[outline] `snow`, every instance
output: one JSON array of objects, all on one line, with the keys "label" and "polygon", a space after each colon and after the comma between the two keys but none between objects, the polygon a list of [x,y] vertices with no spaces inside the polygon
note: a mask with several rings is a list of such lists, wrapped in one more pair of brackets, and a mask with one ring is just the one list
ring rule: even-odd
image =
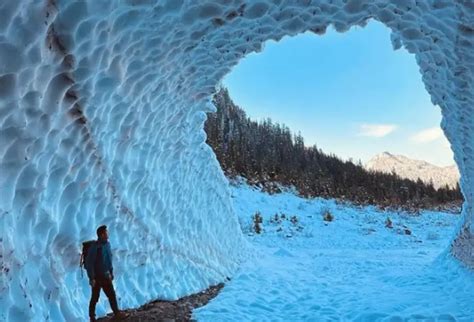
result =
[{"label": "snow", "polygon": [[[461,175],[461,186],[466,200],[451,254],[474,268],[473,252],[474,142],[472,117],[474,108],[472,6],[469,2],[410,0],[225,1],[180,1],[13,0],[0,2],[0,214],[1,239],[0,320],[11,321],[46,320],[81,322],[86,315],[90,289],[78,270],[80,243],[95,237],[95,229],[101,224],[108,224],[115,261],[117,293],[121,307],[137,306],[155,298],[175,298],[198,291],[233,274],[248,254],[230,199],[228,184],[210,147],[206,145],[203,127],[207,112],[212,110],[211,97],[224,76],[248,53],[261,50],[265,41],[311,30],[321,35],[330,24],[341,32],[374,18],[393,30],[394,47],[403,46],[415,55],[424,82],[433,102],[442,108],[442,127],[452,147]],[[98,314],[109,308],[101,303]]]},{"label": "snow", "polygon": [[[472,303],[473,274],[443,252],[459,218],[459,214],[424,211],[417,215],[377,210],[373,207],[359,207],[318,198],[308,200],[296,196],[290,192],[274,195],[270,195],[244,184],[232,188],[233,201],[243,228],[256,251],[255,255],[242,265],[238,272],[218,296],[207,305],[194,312],[194,317],[201,321],[382,321],[472,321],[474,317],[474,307]],[[251,234],[252,217],[258,210],[263,216],[263,234]],[[335,215],[332,222],[324,222],[322,214],[325,209]],[[287,219],[280,222],[271,221],[277,215],[285,214]],[[384,227],[387,216],[393,221],[393,229]],[[299,220],[294,224],[288,219],[295,215]],[[406,227],[411,231],[411,235],[404,234]]]},{"label": "snow", "polygon": [[451,166],[440,167],[421,160],[412,159],[402,155],[394,155],[388,152],[383,152],[372,157],[365,165],[366,169],[388,173],[392,173],[392,170],[401,177],[415,181],[420,179],[427,184],[432,183],[436,189],[443,188],[447,185],[454,189],[459,181],[459,173],[457,168],[455,165]]}]

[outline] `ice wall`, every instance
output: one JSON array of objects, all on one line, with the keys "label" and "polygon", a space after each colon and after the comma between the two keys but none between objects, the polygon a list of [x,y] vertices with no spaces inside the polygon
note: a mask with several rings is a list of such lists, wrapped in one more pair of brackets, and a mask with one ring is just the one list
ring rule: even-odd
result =
[{"label": "ice wall", "polygon": [[205,134],[202,129],[206,111],[213,110],[209,100],[221,78],[247,53],[261,50],[263,42],[310,30],[321,35],[331,23],[341,33],[374,17],[392,29],[394,48],[403,46],[415,55],[427,89],[434,103],[442,107],[444,131],[452,146],[462,177],[461,182],[466,201],[461,232],[453,241],[452,254],[473,267],[474,231],[472,224],[474,165],[473,83],[474,5],[469,1],[427,0],[341,0],[257,1],[225,0],[216,1],[148,0],[87,1],[59,0],[8,0],[0,2],[0,198],[1,242],[0,320],[15,321],[38,320],[82,320],[86,316],[89,291],[86,280],[81,278],[77,268],[80,241],[93,238],[98,224],[108,224],[116,263],[116,286],[121,306],[135,306],[157,297],[174,298],[199,290],[232,274],[244,253],[245,246],[232,207],[226,181],[211,150],[205,143]]}]

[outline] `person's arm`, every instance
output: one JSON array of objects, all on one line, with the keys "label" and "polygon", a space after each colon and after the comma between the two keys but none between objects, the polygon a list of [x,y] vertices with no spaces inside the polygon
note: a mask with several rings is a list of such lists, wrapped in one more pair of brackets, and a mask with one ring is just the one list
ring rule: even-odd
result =
[{"label": "person's arm", "polygon": [[107,245],[107,249],[109,257],[110,263],[110,268],[111,278],[113,281],[114,277],[113,272],[113,267],[112,254],[110,242],[108,242]]}]

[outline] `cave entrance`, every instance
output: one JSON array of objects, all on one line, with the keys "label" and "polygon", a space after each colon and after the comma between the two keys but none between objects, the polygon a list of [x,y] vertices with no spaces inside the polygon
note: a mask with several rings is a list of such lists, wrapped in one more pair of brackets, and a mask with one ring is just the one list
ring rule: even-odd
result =
[{"label": "cave entrance", "polygon": [[[441,127],[449,142],[454,153],[454,158],[461,174],[460,184],[465,201],[462,210],[462,217],[457,234],[453,238],[450,248],[452,254],[470,267],[474,267],[472,252],[474,242],[472,205],[473,192],[472,177],[472,143],[471,126],[466,124],[466,111],[471,111],[472,95],[471,69],[465,66],[473,58],[468,49],[472,44],[472,29],[469,25],[469,16],[461,12],[470,12],[466,4],[461,4],[455,9],[446,3],[441,3],[401,1],[396,3],[389,2],[351,1],[334,3],[330,1],[316,2],[304,1],[296,5],[284,4],[269,5],[262,3],[256,3],[250,6],[242,5],[237,9],[229,12],[225,19],[216,19],[212,21],[221,28],[215,34],[217,38],[203,41],[203,46],[209,46],[217,39],[215,51],[208,57],[214,57],[216,66],[220,66],[214,73],[215,78],[208,81],[209,85],[213,86],[219,82],[241,58],[251,52],[260,51],[264,42],[268,40],[279,40],[285,36],[292,36],[309,31],[322,35],[330,24],[339,32],[344,32],[357,25],[365,26],[370,18],[379,21],[392,30],[392,41],[395,48],[403,47],[415,55],[425,87],[431,98],[432,104],[441,106],[442,118]],[[451,28],[443,27],[448,17],[452,17]],[[214,89],[208,88],[207,95],[213,94]],[[204,93],[198,91],[198,96]]]},{"label": "cave entrance", "polygon": [[[258,305],[274,316],[297,319],[339,317],[343,315],[331,303],[338,303],[344,310],[346,319],[371,320],[390,317],[402,319],[415,312],[424,318],[446,316],[460,309],[456,301],[446,305],[444,297],[434,296],[419,308],[409,309],[415,301],[410,295],[439,294],[435,289],[445,282],[464,284],[450,275],[452,270],[440,273],[440,262],[434,262],[445,250],[459,220],[462,198],[460,190],[447,192],[458,204],[458,214],[424,212],[411,214],[390,210],[390,206],[416,209],[430,206],[423,203],[430,197],[444,203],[443,192],[436,196],[436,190],[429,183],[394,180],[368,172],[369,180],[359,172],[357,163],[340,161],[316,148],[304,148],[304,142],[316,143],[323,151],[365,162],[386,149],[378,158],[420,165],[416,159],[428,160],[439,166],[453,165],[450,146],[439,126],[441,115],[427,94],[413,56],[405,52],[393,52],[386,27],[374,21],[361,31],[353,29],[342,35],[329,31],[327,36],[314,40],[315,35],[304,34],[268,44],[261,54],[252,54],[243,59],[223,81],[224,86],[213,99],[218,113],[210,115],[206,124],[208,142],[214,149],[224,171],[230,179],[233,202],[243,232],[264,258],[256,260],[256,269],[251,265],[245,267],[245,274],[235,276],[232,289],[207,310],[208,317],[220,310],[215,308],[231,307],[236,297],[252,299],[251,285],[259,285]],[[335,43],[334,36],[347,45],[355,34],[365,38],[366,44],[375,47],[365,51],[358,48],[361,38],[347,48]],[[381,211],[368,207],[347,206],[341,199],[349,200],[357,204],[375,204],[387,208]],[[288,294],[299,299],[280,312],[273,303],[289,303]],[[363,308],[349,310],[352,304],[343,302],[354,295]],[[316,302],[331,309],[319,315],[319,306],[310,306]],[[382,28],[385,44],[378,40],[378,28]],[[238,309],[254,317],[259,311]],[[322,44],[313,48],[307,43],[318,40]],[[334,200],[311,198],[315,196],[330,197]],[[396,153],[411,156],[406,161]],[[315,298],[303,303],[312,293]],[[450,184],[453,189],[457,183],[457,178]],[[372,311],[385,312],[380,315],[368,312]],[[309,197],[304,200],[294,194]],[[304,133],[295,136],[298,129]],[[335,291],[325,300],[326,294]]]},{"label": "cave entrance", "polygon": [[[347,199],[358,204],[375,204],[384,208],[402,207],[413,212],[423,208],[440,208],[460,213],[462,198],[458,182],[459,175],[449,143],[440,127],[441,115],[439,107],[434,105],[424,87],[415,57],[399,47],[395,36],[390,44],[390,30],[378,21],[372,21],[360,31],[357,26],[343,34],[331,29],[321,38],[309,32],[292,37],[286,37],[278,42],[268,41],[263,52],[246,56],[223,81],[223,87],[213,100],[218,108],[217,116],[211,115],[206,125],[209,144],[214,148],[223,169],[231,177],[243,175],[252,185],[268,181],[294,186],[301,195],[308,197],[318,196]],[[319,163],[314,167],[308,166],[310,162]],[[301,154],[297,157],[287,156],[294,153]],[[373,174],[374,170],[387,175]],[[271,193],[276,189],[265,187]],[[314,175],[314,171],[326,174]],[[265,142],[265,137],[273,142]]]}]

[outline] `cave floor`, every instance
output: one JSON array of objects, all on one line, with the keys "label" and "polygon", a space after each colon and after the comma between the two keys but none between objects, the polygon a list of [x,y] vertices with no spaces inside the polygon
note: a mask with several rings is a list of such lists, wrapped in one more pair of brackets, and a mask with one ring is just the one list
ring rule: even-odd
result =
[{"label": "cave floor", "polygon": [[[175,301],[156,300],[148,303],[136,309],[128,309],[123,311],[130,314],[128,318],[120,321],[132,322],[131,321],[143,322],[160,321],[164,322],[185,321],[193,321],[191,318],[192,310],[207,304],[212,299],[216,296],[224,286],[224,284],[220,283],[201,292],[184,297]],[[97,321],[115,321],[111,313],[105,317],[97,319]]]}]

